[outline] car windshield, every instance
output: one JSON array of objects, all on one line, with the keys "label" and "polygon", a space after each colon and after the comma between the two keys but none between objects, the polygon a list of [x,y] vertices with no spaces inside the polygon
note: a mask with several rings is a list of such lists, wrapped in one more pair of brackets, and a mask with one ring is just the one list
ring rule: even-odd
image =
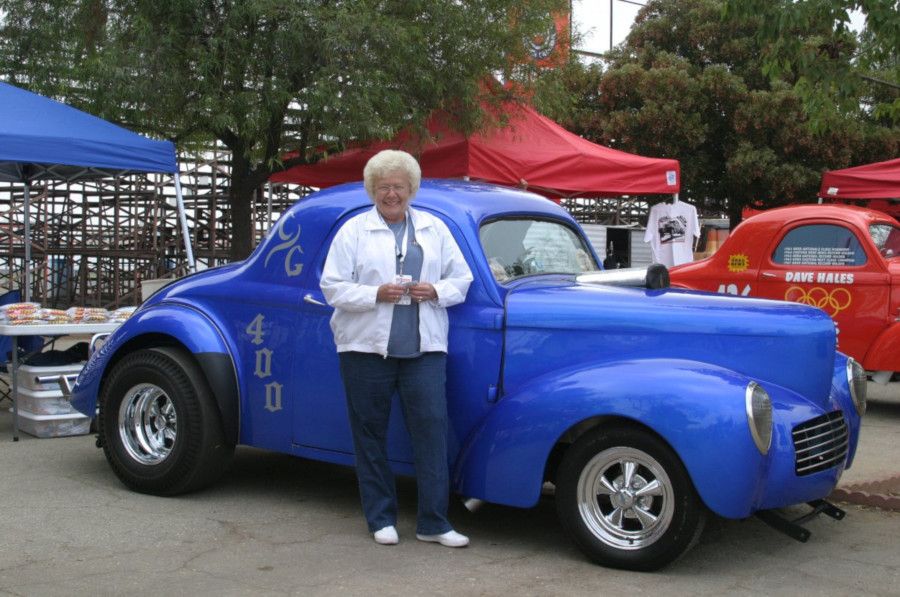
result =
[{"label": "car windshield", "polygon": [[900,257],[900,227],[893,226],[888,224],[871,224],[869,227],[869,232],[882,256],[886,258],[893,258]]},{"label": "car windshield", "polygon": [[480,230],[480,241],[495,279],[501,283],[524,276],[547,273],[579,274],[600,269],[584,238],[574,229],[559,221],[528,218],[506,218],[485,223]]}]

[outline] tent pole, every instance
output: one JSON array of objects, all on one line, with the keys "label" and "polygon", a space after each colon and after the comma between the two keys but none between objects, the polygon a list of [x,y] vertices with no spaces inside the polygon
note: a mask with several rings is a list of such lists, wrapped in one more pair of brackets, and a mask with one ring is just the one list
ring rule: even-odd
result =
[{"label": "tent pole", "polygon": [[24,187],[24,230],[25,258],[24,277],[25,282],[24,302],[30,302],[31,296],[31,243],[30,202],[30,184],[26,181]]},{"label": "tent pole", "polygon": [[174,174],[176,193],[177,207],[182,229],[183,240],[186,252],[190,273],[194,273],[196,269],[189,232],[180,182],[180,170]]}]

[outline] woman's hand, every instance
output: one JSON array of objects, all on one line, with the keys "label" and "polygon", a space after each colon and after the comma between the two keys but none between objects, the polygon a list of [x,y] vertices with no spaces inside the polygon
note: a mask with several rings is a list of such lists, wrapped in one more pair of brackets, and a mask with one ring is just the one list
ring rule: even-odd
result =
[{"label": "woman's hand", "polygon": [[407,286],[390,283],[385,283],[378,287],[376,298],[377,302],[397,303],[400,299],[407,291]]},{"label": "woman's hand", "polygon": [[430,300],[437,299],[437,292],[432,284],[425,282],[420,282],[407,285],[400,285],[389,283],[385,283],[378,287],[376,298],[376,302],[382,302],[397,303],[403,295],[408,293],[413,302],[419,303]]},{"label": "woman's hand", "polygon": [[418,282],[409,285],[408,287],[410,296],[414,302],[420,302],[437,299],[437,293],[433,285],[427,282]]}]

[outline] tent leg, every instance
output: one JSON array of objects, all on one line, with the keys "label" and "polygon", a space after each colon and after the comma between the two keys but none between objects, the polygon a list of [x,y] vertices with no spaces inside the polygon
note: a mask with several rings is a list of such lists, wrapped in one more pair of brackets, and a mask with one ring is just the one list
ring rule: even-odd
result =
[{"label": "tent leg", "polygon": [[176,196],[179,219],[181,223],[183,239],[187,257],[190,273],[196,272],[196,267],[188,227],[180,182],[180,172],[174,173],[174,179],[176,191]]},{"label": "tent leg", "polygon": [[31,296],[31,230],[30,207],[30,185],[27,181],[24,186],[24,235],[25,247],[24,282],[25,287],[24,298],[24,302],[30,302]]}]

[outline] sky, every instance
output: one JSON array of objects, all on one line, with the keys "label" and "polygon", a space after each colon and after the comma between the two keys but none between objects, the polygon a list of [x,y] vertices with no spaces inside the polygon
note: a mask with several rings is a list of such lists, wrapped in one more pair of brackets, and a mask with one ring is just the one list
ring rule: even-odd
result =
[{"label": "sky", "polygon": [[[625,40],[641,7],[647,0],[571,0],[573,22],[577,31],[583,35],[583,41],[577,49],[588,52],[603,53],[611,49],[610,41],[612,36],[612,46],[616,46]],[[851,28],[858,31],[864,26],[865,20],[862,13],[851,11]]]},{"label": "sky", "polygon": [[612,35],[612,46],[620,44],[627,36],[640,8],[644,4],[644,0],[572,0],[572,16],[575,27],[584,37],[583,41],[577,49],[588,52],[603,53],[611,50],[610,41]]}]

